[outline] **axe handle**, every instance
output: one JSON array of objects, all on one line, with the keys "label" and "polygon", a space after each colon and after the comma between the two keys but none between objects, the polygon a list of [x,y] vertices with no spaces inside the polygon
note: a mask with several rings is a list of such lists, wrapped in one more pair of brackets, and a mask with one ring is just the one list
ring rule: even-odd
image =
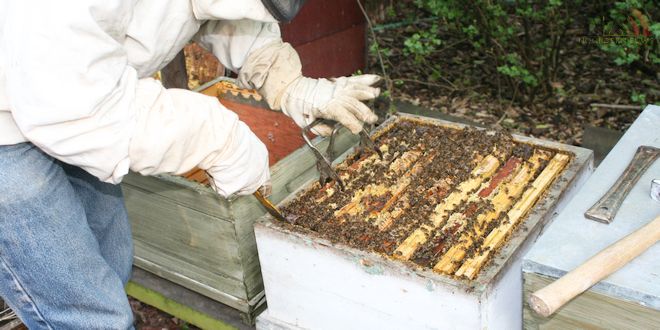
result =
[{"label": "axe handle", "polygon": [[653,220],[653,221],[609,246],[578,267],[551,284],[535,292],[530,296],[529,303],[533,310],[545,318],[552,314],[566,303],[592,286],[619,269],[638,256],[651,246],[660,240],[660,215]]}]

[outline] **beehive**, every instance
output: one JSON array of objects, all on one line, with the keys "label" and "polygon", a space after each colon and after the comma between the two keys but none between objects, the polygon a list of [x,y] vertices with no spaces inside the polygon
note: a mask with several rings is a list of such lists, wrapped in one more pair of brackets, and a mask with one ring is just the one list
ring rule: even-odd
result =
[{"label": "beehive", "polygon": [[[369,328],[425,327],[442,328],[513,328],[520,325],[521,315],[520,255],[563,199],[572,191],[581,176],[588,171],[591,153],[583,149],[499,133],[480,131],[445,122],[403,115],[392,119],[375,133],[376,141],[384,155],[382,160],[375,154],[363,153],[350,155],[336,167],[346,186],[345,191],[339,191],[333,182],[323,187],[312,182],[281,205],[288,223],[277,222],[267,217],[257,225],[256,233],[269,307],[261,325],[280,322],[304,328],[337,328],[357,325]],[[327,317],[325,311],[337,307],[348,315]],[[442,325],[443,320],[456,320],[454,325]]]}]

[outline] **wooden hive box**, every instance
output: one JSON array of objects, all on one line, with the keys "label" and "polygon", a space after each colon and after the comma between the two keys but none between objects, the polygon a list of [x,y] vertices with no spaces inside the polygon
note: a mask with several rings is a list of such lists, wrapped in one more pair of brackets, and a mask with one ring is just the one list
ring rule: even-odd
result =
[{"label": "wooden hive box", "polygon": [[[231,201],[221,198],[207,186],[194,180],[203,181],[200,177],[189,179],[180,176],[164,175],[148,177],[130,173],[123,181],[122,186],[131,223],[135,248],[135,266],[241,311],[247,321],[252,321],[255,314],[265,301],[264,292],[252,223],[265,214],[265,210],[253,196],[240,197]],[[271,171],[273,188],[272,201],[279,202],[310,180],[318,177],[314,157],[307,147],[300,148],[288,139],[278,137],[291,134],[285,130],[273,132],[258,126],[256,133],[265,142],[271,153]],[[268,116],[282,114],[258,108],[258,104],[240,96],[232,98],[228,96],[230,102],[240,106],[239,116],[247,111],[262,111]],[[335,151],[340,154],[347,150],[357,142],[357,138],[343,129],[335,141]],[[201,87],[202,92],[211,95],[218,95],[218,81]],[[313,141],[323,151],[327,146],[327,140],[318,138]],[[264,138],[270,134],[276,137],[271,140]],[[286,145],[278,144],[279,140],[286,140]],[[298,149],[285,157],[291,149]]]},{"label": "wooden hive box", "polygon": [[[429,168],[433,157],[449,157],[436,148],[416,149],[408,143],[405,149],[379,141],[386,158],[344,156],[347,161],[341,172],[348,184],[380,175],[376,170],[366,174],[354,174],[353,169],[362,168],[367,160],[387,170],[383,179],[366,179],[351,193],[331,199],[336,193],[311,181],[280,204],[291,223],[281,223],[266,215],[254,225],[269,309],[257,319],[257,329],[337,329],[348,328],[381,329],[517,329],[522,327],[522,296],[521,257],[538,235],[542,228],[574,193],[591,171],[592,152],[585,149],[537,139],[514,136],[515,144],[531,146],[533,152],[522,154],[510,151],[501,157],[491,157],[497,150],[475,159],[474,166],[465,169],[471,174],[460,178],[447,189],[441,188],[444,178],[409,179]],[[375,132],[375,136],[385,136],[387,130],[407,122],[438,126],[458,132],[465,125],[401,114],[390,119]],[[434,246],[434,237],[457,237],[425,267],[424,253],[419,254],[427,244]],[[322,216],[324,220],[302,228],[303,219],[287,212],[303,200],[307,213]],[[421,213],[412,207],[421,203],[431,205],[429,216],[413,227],[406,225]],[[470,202],[479,205],[480,198],[489,198],[493,205],[471,211]],[[336,211],[323,214],[313,212],[314,201]],[[453,231],[462,223],[463,228],[472,228],[483,235],[476,239],[467,234],[471,231]],[[339,223],[335,228],[350,226],[325,236],[321,231],[331,227],[333,222]],[[469,249],[477,241],[481,253],[469,254]],[[432,145],[429,140],[420,138],[418,146]],[[398,236],[403,237],[391,245],[387,238]],[[390,227],[384,236],[371,233]],[[382,244],[370,237],[387,237]],[[398,213],[397,204],[405,213]],[[475,222],[460,221],[470,218]],[[420,203],[419,196],[427,198]]]}]

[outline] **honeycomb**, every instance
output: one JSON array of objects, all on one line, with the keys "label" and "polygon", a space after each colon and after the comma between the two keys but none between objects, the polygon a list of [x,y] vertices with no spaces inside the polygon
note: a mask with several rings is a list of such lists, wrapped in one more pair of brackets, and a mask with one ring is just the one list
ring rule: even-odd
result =
[{"label": "honeycomb", "polygon": [[288,221],[285,225],[295,230],[311,232],[332,242],[344,244],[357,249],[383,254],[416,267],[429,268],[436,272],[459,278],[474,279],[493,257],[524,219],[530,210],[570,160],[571,155],[515,141],[509,133],[466,128],[462,129],[445,127],[414,119],[400,119],[375,137],[375,143],[385,156],[381,160],[375,153],[363,152],[348,157],[335,168],[346,186],[342,191],[334,181],[321,186],[317,181],[281,208]]}]

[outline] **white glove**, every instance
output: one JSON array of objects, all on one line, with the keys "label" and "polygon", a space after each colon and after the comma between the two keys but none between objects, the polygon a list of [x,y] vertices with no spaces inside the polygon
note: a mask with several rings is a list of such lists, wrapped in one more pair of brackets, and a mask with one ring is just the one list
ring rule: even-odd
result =
[{"label": "white glove", "polygon": [[[373,99],[379,95],[379,88],[370,87],[381,79],[376,75],[360,75],[349,77],[342,77],[330,80],[299,77],[286,89],[281,99],[282,111],[294,120],[298,126],[305,127],[318,118],[329,119],[340,123],[356,135],[361,131],[364,123],[373,124],[378,118],[362,101]],[[330,134],[331,128],[323,125],[319,125],[314,128],[317,133],[325,136]]]},{"label": "white glove", "polygon": [[219,194],[225,197],[230,197],[234,195],[248,195],[253,193],[261,187],[267,191],[270,187],[270,178],[268,154],[267,148],[245,124],[239,121],[237,127],[232,133],[231,140],[223,152],[228,156],[225,158],[217,159],[207,171],[211,187]]},{"label": "white glove", "polygon": [[270,180],[267,148],[238,117],[235,113],[227,109],[215,98],[184,90],[174,89],[163,89],[161,84],[151,80],[145,80],[141,89],[141,99],[151,106],[146,107],[138,106],[136,129],[130,143],[129,154],[131,161],[131,169],[145,175],[152,175],[160,173],[184,173],[196,166],[208,172],[210,185],[216,192],[224,197],[251,194]]},{"label": "white glove", "polygon": [[[362,129],[363,123],[374,123],[378,117],[365,105],[361,102],[375,98],[379,93],[379,89],[371,86],[380,79],[375,75],[364,75],[338,78],[330,80],[324,79],[314,79],[303,77],[301,71],[301,63],[297,52],[288,44],[278,40],[250,53],[239,73],[238,82],[243,87],[256,89],[264,96],[272,110],[281,110],[295,121],[300,127],[305,127],[317,118],[331,119],[337,121],[356,134]],[[328,126],[318,126],[314,129],[318,134],[327,135],[332,131]]]}]

